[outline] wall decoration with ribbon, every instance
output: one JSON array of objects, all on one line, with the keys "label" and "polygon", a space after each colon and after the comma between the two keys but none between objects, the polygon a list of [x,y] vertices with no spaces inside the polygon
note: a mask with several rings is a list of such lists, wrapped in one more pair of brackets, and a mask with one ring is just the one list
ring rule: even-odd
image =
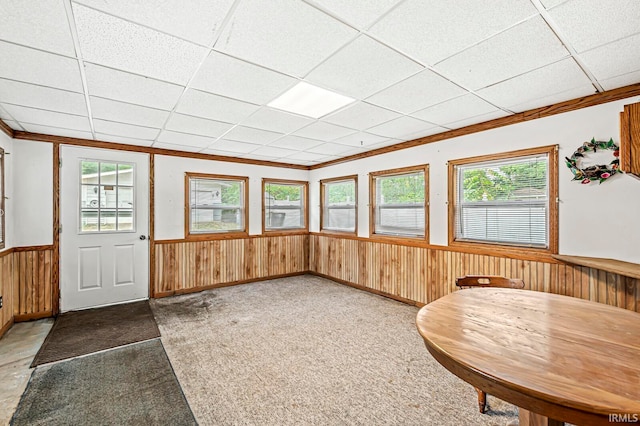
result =
[{"label": "wall decoration with ribbon", "polygon": [[[608,141],[596,141],[595,138],[588,142],[584,142],[573,154],[570,158],[565,157],[567,167],[571,170],[574,176],[573,180],[580,180],[582,184],[587,184],[597,181],[601,183],[617,173],[623,173],[619,168],[619,146],[611,139]],[[582,168],[581,163],[587,154],[591,152],[595,153],[599,150],[608,150],[613,151],[613,160],[608,164],[600,164]]]}]

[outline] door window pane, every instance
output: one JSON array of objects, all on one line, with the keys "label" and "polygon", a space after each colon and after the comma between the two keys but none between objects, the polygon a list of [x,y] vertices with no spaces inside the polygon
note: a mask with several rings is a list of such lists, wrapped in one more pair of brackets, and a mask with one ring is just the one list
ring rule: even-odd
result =
[{"label": "door window pane", "polygon": [[79,226],[80,232],[97,232],[134,231],[134,189],[133,185],[134,165],[126,163],[106,162],[87,160],[81,160],[80,165],[80,222]]}]

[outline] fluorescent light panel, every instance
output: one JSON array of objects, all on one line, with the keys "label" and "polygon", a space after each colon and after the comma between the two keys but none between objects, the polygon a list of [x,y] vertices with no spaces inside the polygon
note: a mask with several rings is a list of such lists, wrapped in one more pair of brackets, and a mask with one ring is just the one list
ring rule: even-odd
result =
[{"label": "fluorescent light panel", "polygon": [[268,106],[282,110],[314,118],[319,118],[344,106],[355,101],[355,99],[332,92],[309,84],[304,82],[299,82],[298,84],[268,104]]}]

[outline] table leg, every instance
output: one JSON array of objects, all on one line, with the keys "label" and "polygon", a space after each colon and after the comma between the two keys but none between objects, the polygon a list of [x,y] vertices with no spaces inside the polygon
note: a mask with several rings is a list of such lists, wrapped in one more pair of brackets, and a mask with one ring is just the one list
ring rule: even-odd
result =
[{"label": "table leg", "polygon": [[548,418],[548,417],[520,408],[519,409],[519,426],[564,426],[564,422]]}]

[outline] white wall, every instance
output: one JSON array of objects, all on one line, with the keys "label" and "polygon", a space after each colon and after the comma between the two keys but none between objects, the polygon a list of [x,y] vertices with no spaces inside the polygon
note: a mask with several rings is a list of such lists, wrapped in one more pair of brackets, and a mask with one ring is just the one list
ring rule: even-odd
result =
[{"label": "white wall", "polygon": [[53,144],[47,143],[22,140],[14,140],[12,156],[14,164],[13,186],[14,192],[13,196],[14,234],[14,246],[21,246],[48,245],[53,244],[53,180]]},{"label": "white wall", "polygon": [[184,185],[186,172],[244,176],[249,177],[249,231],[251,235],[262,234],[262,198],[261,194],[262,178],[272,178],[307,181],[309,171],[303,170],[289,169],[243,164],[155,155],[155,240],[184,238]]},{"label": "white wall", "polygon": [[311,171],[309,176],[311,213],[309,230],[316,233],[319,229],[319,179],[358,173],[358,234],[362,237],[368,237],[369,228],[368,205],[368,172],[390,169],[426,163],[430,164],[430,244],[448,245],[447,190],[447,160],[556,144],[560,146],[559,185],[559,253],[564,254],[610,258],[640,263],[640,226],[636,223],[640,217],[640,181],[628,175],[616,175],[601,185],[594,183],[584,185],[572,180],[573,176],[564,163],[564,157],[569,157],[582,142],[592,139],[619,141],[619,114],[625,104],[639,102],[640,98],[632,98],[605,104],[518,124],[473,134]]},{"label": "white wall", "polygon": [[13,196],[13,166],[14,162],[13,147],[13,140],[7,136],[4,132],[0,131],[0,147],[5,150],[5,154],[10,154],[5,156],[4,161],[4,173],[5,195],[8,199],[5,199],[5,250],[14,246],[14,234],[13,230],[15,221],[13,210],[14,203]]}]

